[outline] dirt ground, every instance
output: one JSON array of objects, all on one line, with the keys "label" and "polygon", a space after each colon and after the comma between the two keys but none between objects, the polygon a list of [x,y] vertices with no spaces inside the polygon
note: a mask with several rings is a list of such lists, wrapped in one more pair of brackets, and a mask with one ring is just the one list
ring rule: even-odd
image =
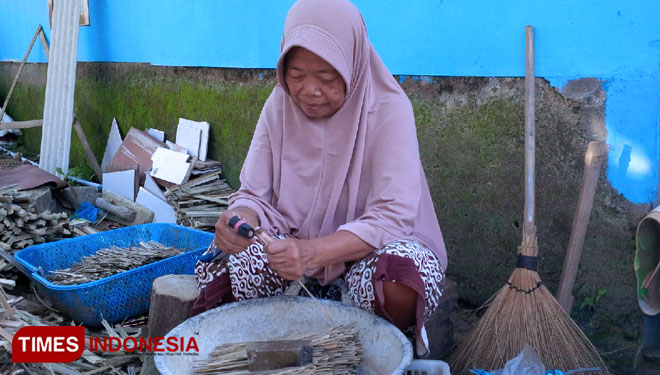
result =
[{"label": "dirt ground", "polygon": [[8,154],[4,152],[0,154],[0,169],[1,169],[13,168],[21,165],[24,163],[19,159],[13,158]]}]

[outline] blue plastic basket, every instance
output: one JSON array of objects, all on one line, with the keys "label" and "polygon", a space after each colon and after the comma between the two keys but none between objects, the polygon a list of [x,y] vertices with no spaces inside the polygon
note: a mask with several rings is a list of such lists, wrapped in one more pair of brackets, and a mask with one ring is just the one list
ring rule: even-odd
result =
[{"label": "blue plastic basket", "polygon": [[[58,309],[78,323],[92,327],[100,326],[103,319],[112,324],[148,312],[153,281],[158,277],[169,274],[193,274],[196,261],[206,249],[213,239],[213,234],[173,224],[154,223],[122,228],[105,232],[33,246],[17,252],[14,257],[34,281],[39,292],[46,295]],[[64,269],[81,260],[85,256],[93,254],[99,250],[113,246],[125,247],[136,246],[142,241],[154,241],[183,250],[185,253],[98,280],[78,285],[59,285],[52,283],[44,277],[49,271]]]}]

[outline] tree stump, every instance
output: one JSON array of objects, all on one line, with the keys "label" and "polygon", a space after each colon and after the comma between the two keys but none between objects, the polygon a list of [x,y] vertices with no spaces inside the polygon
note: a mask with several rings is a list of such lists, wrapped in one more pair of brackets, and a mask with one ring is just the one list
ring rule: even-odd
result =
[{"label": "tree stump", "polygon": [[[199,293],[194,275],[165,275],[154,280],[151,294],[148,326],[149,336],[154,337],[163,337],[172,329],[187,319],[190,311]],[[154,375],[159,374],[154,363],[153,356],[146,356],[141,370],[140,375]]]}]

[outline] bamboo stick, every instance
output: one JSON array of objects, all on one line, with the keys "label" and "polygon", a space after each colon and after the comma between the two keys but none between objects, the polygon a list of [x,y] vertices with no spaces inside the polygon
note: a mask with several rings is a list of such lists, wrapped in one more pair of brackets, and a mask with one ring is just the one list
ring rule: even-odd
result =
[{"label": "bamboo stick", "polygon": [[20,65],[8,92],[2,107],[0,110],[0,121],[1,123],[7,108],[10,99],[12,95],[18,80],[23,70],[36,39],[41,31],[41,25],[39,25],[33,37]]}]

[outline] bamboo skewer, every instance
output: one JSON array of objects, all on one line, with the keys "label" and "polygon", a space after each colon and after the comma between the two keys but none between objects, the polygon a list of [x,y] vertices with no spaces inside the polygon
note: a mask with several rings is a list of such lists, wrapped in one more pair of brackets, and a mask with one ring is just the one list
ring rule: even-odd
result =
[{"label": "bamboo skewer", "polygon": [[[297,282],[313,300],[315,303],[321,310],[330,321],[336,325],[338,325],[337,321],[335,320],[323,306],[313,295],[304,284],[301,280],[297,280]],[[255,235],[261,244],[265,246],[274,240],[272,237],[261,228],[255,228]]]},{"label": "bamboo skewer", "polygon": [[51,282],[61,285],[75,285],[97,280],[154,262],[162,259],[181,254],[181,250],[171,247],[167,247],[159,243],[152,241],[140,242],[141,245],[127,248],[122,248],[115,246],[99,250],[95,254],[85,257],[79,262],[66,269],[62,270],[51,271],[47,277]]},{"label": "bamboo skewer", "polygon": [[[311,340],[313,344],[313,365],[268,371],[254,372],[248,372],[247,349],[247,343],[238,343],[222,345],[212,352],[209,360],[196,364],[194,370],[196,374],[246,375],[251,374],[276,375],[293,374],[305,375],[309,374],[330,375],[344,375],[355,374],[355,370],[362,359],[362,348],[357,336],[357,331],[352,326],[344,326],[340,325],[306,287],[301,280],[296,280],[334,326],[327,332],[316,334],[304,334],[283,338],[283,340]],[[264,247],[275,240],[262,229],[257,227],[254,231],[256,238]],[[217,261],[222,263],[226,260],[228,253],[223,253]]]}]

